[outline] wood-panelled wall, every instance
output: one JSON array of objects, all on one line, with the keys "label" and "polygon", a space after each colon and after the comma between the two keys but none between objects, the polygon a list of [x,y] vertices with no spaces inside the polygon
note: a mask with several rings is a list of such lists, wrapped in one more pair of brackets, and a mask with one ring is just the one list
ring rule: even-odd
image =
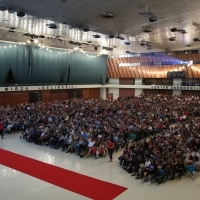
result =
[{"label": "wood-panelled wall", "polygon": [[49,96],[49,100],[51,101],[58,100],[62,101],[67,99],[68,97],[68,95],[67,90],[51,90],[48,92],[50,92]]},{"label": "wood-panelled wall", "polygon": [[184,78],[200,78],[200,65],[198,64],[193,65],[189,67],[186,65],[167,65],[147,66],[131,66],[133,67],[125,66],[121,67],[120,68],[119,63],[139,63],[139,61],[132,61],[130,60],[142,59],[142,57],[138,57],[134,58],[118,58],[117,60],[112,58],[109,58],[107,62],[107,74],[108,78],[123,78],[121,79],[130,78],[167,78],[167,72],[172,71],[185,71],[186,73],[186,77]]},{"label": "wood-panelled wall", "polygon": [[[46,90],[40,91],[42,95],[42,100],[43,102],[47,102],[57,100],[63,101],[64,100],[72,98],[100,98],[100,88],[92,88],[90,89],[80,89],[60,90]],[[6,105],[10,105],[12,106],[20,103],[24,103],[29,102],[29,91],[25,91],[23,92],[1,92],[0,95],[0,106]]]},{"label": "wood-panelled wall", "polygon": [[5,95],[4,96],[4,105],[12,105],[10,106],[15,105],[21,103],[28,103],[29,101],[29,92],[6,92],[1,94]]},{"label": "wood-panelled wall", "polygon": [[120,78],[119,80],[119,84],[122,85],[133,85],[135,81],[133,78]]},{"label": "wood-panelled wall", "polygon": [[173,90],[160,90],[148,89],[144,89],[143,92],[145,94],[150,94],[154,95],[159,94],[169,95],[173,95]]},{"label": "wood-panelled wall", "polygon": [[131,96],[135,96],[135,89],[129,88],[119,88],[119,97],[126,97]]},{"label": "wood-panelled wall", "polygon": [[0,106],[6,105],[5,104],[4,97],[4,93],[0,93]]},{"label": "wood-panelled wall", "polygon": [[92,88],[90,89],[89,90],[89,98],[100,98],[100,88]]},{"label": "wood-panelled wall", "polygon": [[42,92],[42,101],[45,102],[49,102],[50,100],[50,90],[45,90],[43,91]]},{"label": "wood-panelled wall", "polygon": [[200,96],[200,91],[195,91],[183,90],[182,93],[182,95],[191,95]]}]

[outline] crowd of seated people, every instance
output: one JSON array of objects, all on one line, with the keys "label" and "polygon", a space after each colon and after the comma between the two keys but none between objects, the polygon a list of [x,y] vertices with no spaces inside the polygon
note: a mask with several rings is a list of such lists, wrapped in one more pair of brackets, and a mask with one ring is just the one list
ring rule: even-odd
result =
[{"label": "crowd of seated people", "polygon": [[[105,157],[107,150],[109,139],[114,142],[116,151],[121,147],[128,145],[130,140],[136,141],[129,147],[125,149],[128,153],[124,155],[121,163],[125,169],[130,172],[133,170],[133,174],[140,178],[144,178],[147,182],[149,175],[154,175],[162,170],[173,180],[176,170],[181,170],[181,165],[184,164],[184,170],[187,169],[194,176],[193,170],[199,162],[196,157],[199,149],[200,126],[199,117],[200,113],[199,108],[199,97],[190,96],[152,95],[143,95],[120,98],[111,101],[99,99],[71,99],[63,101],[57,101],[45,103],[41,102],[34,103],[20,104],[12,107],[10,106],[0,107],[0,122],[1,120],[7,129],[8,125],[15,124],[15,129],[22,132],[21,137],[31,143],[42,145],[47,145],[55,149],[60,149],[64,152],[70,153],[74,153],[81,157],[89,157],[93,155],[97,158],[100,156]],[[186,165],[186,160],[190,160],[190,164]],[[175,128],[171,128],[172,124],[176,124]]]},{"label": "crowd of seated people", "polygon": [[136,179],[143,179],[146,183],[149,179],[153,180],[159,177],[159,181],[168,180],[168,179],[173,180],[177,174],[177,176],[179,179],[188,172],[192,179],[194,180],[196,176],[196,172],[200,172],[200,117],[192,117],[191,120],[185,121],[177,126],[173,126],[163,131],[156,135],[148,137],[148,140],[144,139],[137,142],[133,142],[128,148],[128,146],[124,149],[123,153],[119,158],[121,167],[132,175],[130,176],[136,176]]}]

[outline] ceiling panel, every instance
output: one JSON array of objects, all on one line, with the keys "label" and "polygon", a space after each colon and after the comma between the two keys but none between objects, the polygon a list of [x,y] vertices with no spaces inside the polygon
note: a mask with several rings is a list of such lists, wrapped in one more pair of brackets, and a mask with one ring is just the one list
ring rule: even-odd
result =
[{"label": "ceiling panel", "polygon": [[[117,52],[123,52],[128,49],[147,52],[147,48],[139,46],[142,40],[151,42],[153,49],[150,51],[158,51],[166,49],[177,50],[181,50],[199,48],[200,42],[195,42],[192,40],[196,37],[200,37],[199,31],[200,25],[200,1],[198,0],[147,0],[97,0],[57,0],[31,0],[27,1],[23,0],[0,0],[0,5],[26,12],[26,16],[22,18],[17,17],[16,13],[10,14],[6,11],[0,11],[0,28],[7,29],[10,27],[15,27],[17,32],[28,32],[36,34],[42,34],[48,36],[60,36],[64,39],[69,40],[76,40],[86,42],[91,41],[96,45],[117,46],[118,48]],[[122,34],[126,41],[130,41],[132,45],[128,47],[124,45],[124,41],[120,41],[116,39],[108,40],[108,34]],[[151,12],[157,16],[158,20],[152,23],[147,18],[140,14],[146,11]],[[101,12],[108,12],[113,13],[114,17],[113,19],[105,19],[101,17]],[[182,34],[178,32],[171,32],[170,29],[174,27],[186,30],[187,34]],[[58,29],[53,30],[49,29],[45,24],[55,23],[58,25]],[[75,27],[89,27],[91,31],[86,33],[78,28],[72,28]],[[150,33],[143,33],[142,28],[147,26],[153,31]],[[95,39],[91,36],[97,32],[101,34],[101,39]],[[175,41],[172,42],[167,39],[175,36]]]}]

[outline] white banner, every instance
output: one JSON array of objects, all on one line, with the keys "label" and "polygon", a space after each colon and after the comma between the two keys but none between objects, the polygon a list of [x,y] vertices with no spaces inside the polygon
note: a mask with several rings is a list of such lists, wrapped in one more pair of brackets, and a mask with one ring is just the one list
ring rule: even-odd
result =
[{"label": "white banner", "polygon": [[54,90],[73,89],[79,89],[96,88],[124,88],[143,89],[153,89],[172,90],[193,90],[200,91],[200,86],[174,86],[156,85],[128,85],[110,84],[103,85],[97,84],[99,85],[61,85],[43,86],[14,86],[0,87],[0,92],[16,92],[25,91],[29,91],[50,90]]}]

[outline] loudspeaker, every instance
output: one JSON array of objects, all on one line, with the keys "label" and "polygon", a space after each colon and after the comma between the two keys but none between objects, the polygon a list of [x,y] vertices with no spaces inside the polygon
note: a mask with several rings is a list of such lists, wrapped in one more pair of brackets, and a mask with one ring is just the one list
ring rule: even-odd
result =
[{"label": "loudspeaker", "polygon": [[19,11],[18,13],[17,11],[17,16],[20,17],[24,17],[25,16],[25,12]]}]

